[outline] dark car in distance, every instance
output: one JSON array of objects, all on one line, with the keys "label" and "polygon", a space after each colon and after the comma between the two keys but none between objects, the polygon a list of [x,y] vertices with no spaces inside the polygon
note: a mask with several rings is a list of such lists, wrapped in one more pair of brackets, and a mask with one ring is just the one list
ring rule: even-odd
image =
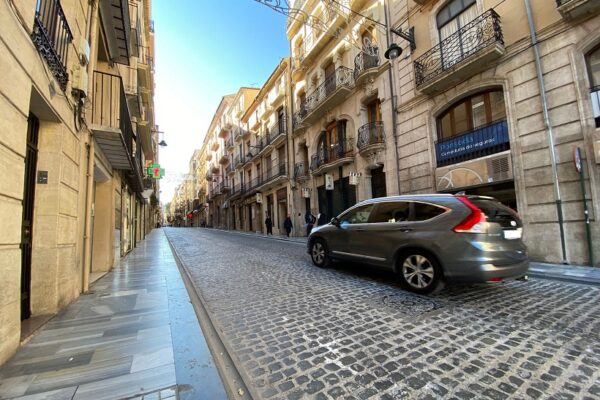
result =
[{"label": "dark car in distance", "polygon": [[492,197],[442,194],[383,197],[362,201],[332,219],[330,223],[313,228],[308,240],[308,252],[314,264],[319,267],[327,267],[332,260],[345,260],[369,264],[394,270],[398,275],[403,286],[417,293],[429,293],[442,287],[444,282],[497,282],[508,279],[525,278],[529,265],[527,250],[522,240],[523,226],[518,214]]}]

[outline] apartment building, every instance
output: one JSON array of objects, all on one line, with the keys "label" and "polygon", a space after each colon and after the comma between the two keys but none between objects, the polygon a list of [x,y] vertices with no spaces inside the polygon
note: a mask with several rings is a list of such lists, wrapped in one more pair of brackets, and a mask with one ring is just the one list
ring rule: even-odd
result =
[{"label": "apartment building", "polygon": [[268,214],[273,221],[273,233],[277,235],[283,232],[283,223],[288,213],[292,213],[292,199],[290,187],[291,165],[289,161],[288,125],[289,117],[288,95],[289,81],[289,59],[285,58],[279,63],[258,93],[241,118],[241,134],[237,136],[237,148],[240,158],[235,160],[235,170],[231,173],[240,182],[239,189],[236,187],[230,199],[235,215],[234,229],[266,233],[265,219]]},{"label": "apartment building", "polygon": [[149,198],[157,196],[155,182],[144,180],[144,166],[156,159],[156,139],[153,127],[153,29],[150,17],[150,0],[100,2],[45,0],[0,1],[0,112],[1,116],[0,159],[5,170],[0,181],[0,215],[4,223],[0,235],[0,268],[3,272],[3,284],[0,296],[0,365],[10,357],[29,333],[87,289],[96,274],[110,269],[116,260],[141,240],[154,223]]},{"label": "apartment building", "polygon": [[[391,25],[407,32],[413,27],[416,49],[393,61],[398,102],[398,157],[402,193],[465,191],[470,194],[491,195],[518,210],[524,221],[524,237],[532,259],[588,265],[590,248],[597,256],[600,252],[600,226],[596,220],[600,208],[600,151],[600,2],[591,0],[513,0],[507,1],[471,0],[398,0],[390,2]],[[582,187],[577,165],[583,171],[587,216],[584,210]],[[394,40],[407,50],[408,42],[395,35]],[[580,156],[574,156],[578,147]]]},{"label": "apartment building", "polygon": [[295,11],[289,13],[286,31],[291,51],[292,147],[294,166],[294,183],[298,188],[294,195],[298,211],[295,215],[295,225],[304,225],[303,215],[308,211],[320,216],[321,224],[362,199],[398,194],[398,184],[391,86],[390,63],[382,56],[388,45],[385,24],[385,1],[379,0],[312,1],[294,2]]},{"label": "apartment building", "polygon": [[245,158],[243,141],[249,137],[249,132],[244,126],[242,118],[260,90],[256,88],[242,87],[234,94],[223,97],[210,125],[204,140],[208,145],[208,151],[205,157],[208,167],[206,178],[208,185],[207,194],[208,214],[207,226],[228,229],[237,229],[242,226],[243,219],[238,212],[238,207],[236,202],[245,182],[239,168]]}]

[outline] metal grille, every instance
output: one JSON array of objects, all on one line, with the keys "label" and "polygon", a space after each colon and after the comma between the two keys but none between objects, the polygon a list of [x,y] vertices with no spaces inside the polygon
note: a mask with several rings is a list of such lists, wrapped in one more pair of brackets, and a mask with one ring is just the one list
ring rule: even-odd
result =
[{"label": "metal grille", "polygon": [[495,11],[491,9],[467,24],[456,32],[445,39],[417,59],[414,63],[416,83],[419,86],[435,78],[450,68],[482,50],[488,46],[497,43],[504,45],[503,35],[500,24],[500,17]]}]

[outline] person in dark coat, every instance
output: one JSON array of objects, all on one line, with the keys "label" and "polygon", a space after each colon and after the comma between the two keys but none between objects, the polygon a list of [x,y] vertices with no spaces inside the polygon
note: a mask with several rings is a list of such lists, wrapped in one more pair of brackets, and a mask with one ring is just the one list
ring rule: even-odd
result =
[{"label": "person in dark coat", "polygon": [[288,214],[284,222],[284,228],[286,232],[287,237],[289,237],[293,226],[290,214]]},{"label": "person in dark coat", "polygon": [[316,219],[314,215],[309,211],[311,210],[307,210],[305,216],[305,220],[307,231],[307,236],[309,236],[311,232],[316,221]]},{"label": "person in dark coat", "polygon": [[273,224],[272,220],[268,212],[266,215],[265,223],[266,227],[267,235],[271,235],[273,234],[272,230]]}]

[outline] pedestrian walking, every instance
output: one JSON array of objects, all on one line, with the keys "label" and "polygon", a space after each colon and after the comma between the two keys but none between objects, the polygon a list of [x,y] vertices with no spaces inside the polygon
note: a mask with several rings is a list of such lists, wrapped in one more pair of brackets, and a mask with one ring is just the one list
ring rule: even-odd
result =
[{"label": "pedestrian walking", "polygon": [[266,227],[267,235],[273,235],[272,229],[273,225],[273,223],[269,213],[267,211],[266,216],[265,223]]},{"label": "pedestrian walking", "polygon": [[316,217],[312,214],[310,210],[307,210],[305,216],[305,218],[307,233],[306,235],[309,236],[311,232],[316,221]]},{"label": "pedestrian walking", "polygon": [[288,213],[286,218],[284,222],[284,228],[286,232],[287,237],[289,237],[293,226],[290,214]]}]

